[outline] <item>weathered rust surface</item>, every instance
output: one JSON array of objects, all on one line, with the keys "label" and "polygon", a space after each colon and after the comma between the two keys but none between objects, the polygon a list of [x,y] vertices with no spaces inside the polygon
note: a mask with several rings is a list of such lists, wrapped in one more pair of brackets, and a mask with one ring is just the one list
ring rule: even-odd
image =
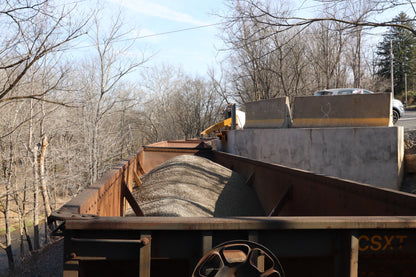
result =
[{"label": "weathered rust surface", "polygon": [[[388,274],[379,268],[390,269],[389,273],[400,272],[400,266],[405,264],[408,272],[416,270],[416,264],[412,263],[416,254],[414,229],[372,229],[348,229],[351,225],[345,224],[346,218],[342,225],[346,229],[291,229],[289,225],[285,225],[286,229],[274,228],[266,229],[259,222],[257,232],[257,241],[267,247],[278,257],[287,276],[367,276],[372,274],[376,276],[398,276]],[[114,227],[112,230],[87,228],[79,230],[67,228],[65,238],[93,238],[97,240],[89,241],[71,240],[65,243],[65,254],[67,262],[75,261],[82,261],[81,267],[88,267],[90,272],[94,270],[101,270],[104,266],[109,267],[103,276],[117,275],[114,270],[134,272],[139,269],[138,265],[143,245],[136,240],[151,235],[151,276],[189,276],[202,256],[204,240],[208,231],[212,233],[212,247],[233,240],[240,239],[247,240],[253,231],[240,224],[223,231],[215,229],[226,226],[211,222],[205,225],[206,230],[187,229],[188,225],[180,227],[161,229],[156,225],[152,226],[146,225],[141,228],[152,228],[152,230],[121,230]],[[181,265],[177,272],[170,272],[172,263]],[[105,264],[98,264],[93,261],[105,261]],[[128,264],[121,264],[122,268],[118,266],[123,261],[128,261]],[[360,227],[370,227],[363,222]],[[153,268],[152,264],[158,264],[158,269]],[[164,219],[156,218],[159,223]],[[126,240],[122,244],[118,240]],[[99,242],[100,239],[107,242]]]},{"label": "weathered rust surface", "polygon": [[153,144],[142,148],[135,154],[105,174],[98,180],[66,204],[58,211],[53,213],[51,219],[78,217],[77,215],[117,216],[123,216],[126,209],[127,202],[122,191],[123,183],[131,190],[134,182],[134,172],[138,177],[149,171],[156,166],[176,156],[185,154],[207,156],[212,155],[211,146],[205,143],[206,140],[180,140],[178,141],[167,141]]},{"label": "weathered rust surface", "polygon": [[[281,200],[285,201],[285,205],[280,209],[279,216],[384,216],[407,215],[416,215],[416,196],[398,191],[377,188],[373,186],[351,181],[315,174],[309,172],[278,165],[252,160],[222,152],[214,152],[214,161],[234,170],[250,179],[267,215],[278,205]],[[282,199],[283,196],[290,199]]]},{"label": "weathered rust surface", "polygon": [[102,216],[119,216],[123,215],[125,205],[124,196],[122,193],[122,184],[124,184],[131,189],[133,180],[132,172],[137,168],[137,154],[123,164],[120,165],[111,170],[93,184],[86,189],[76,197],[71,200],[60,209],[57,213],[67,216],[79,214],[84,214]]},{"label": "weathered rust surface", "polygon": [[66,222],[66,229],[83,230],[83,229],[98,230],[237,230],[241,229],[246,230],[272,230],[276,229],[285,230],[295,230],[334,229],[338,230],[345,229],[411,229],[416,228],[416,217],[412,216],[321,216],[311,216],[305,217],[299,216],[297,217],[249,217],[227,218],[217,218],[169,217],[105,217],[75,218]]},{"label": "weathered rust surface", "polygon": [[179,141],[175,144],[172,140],[165,143],[158,143],[143,147],[143,151],[142,153],[143,157],[141,161],[141,167],[143,168],[144,172],[148,172],[155,167],[160,164],[177,156],[186,154],[191,155],[198,155],[208,157],[212,154],[211,146],[210,146],[202,141],[196,140],[192,140],[188,141]]},{"label": "weathered rust surface", "polygon": [[148,149],[157,148],[161,148],[169,150],[170,149],[189,149],[187,150],[196,149],[211,149],[211,147],[207,144],[203,142],[207,141],[208,140],[194,139],[190,139],[186,140],[173,140],[163,141],[151,144],[151,145],[146,146],[144,147]]},{"label": "weathered rust surface", "polygon": [[[278,257],[287,276],[397,276],[413,276],[416,271],[416,196],[340,179],[323,176],[278,165],[265,163],[211,150],[199,140],[167,142],[145,147],[127,161],[107,174],[53,215],[50,219],[64,221],[63,233],[65,238],[64,265],[65,276],[86,276],[90,274],[104,276],[126,275],[145,276],[190,276],[197,263],[211,247],[233,240],[247,240],[256,241],[264,245]],[[253,186],[263,206],[265,216],[255,217],[205,218],[153,217],[123,217],[127,202],[125,188],[131,189],[135,178],[134,173],[140,176],[156,165],[181,154],[202,155],[245,176],[247,185]],[[150,239],[146,245],[140,242]]]}]

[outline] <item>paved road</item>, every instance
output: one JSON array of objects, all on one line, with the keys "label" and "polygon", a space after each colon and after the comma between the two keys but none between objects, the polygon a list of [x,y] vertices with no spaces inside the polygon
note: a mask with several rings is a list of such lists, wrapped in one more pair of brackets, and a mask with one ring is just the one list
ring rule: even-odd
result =
[{"label": "paved road", "polygon": [[395,124],[398,126],[403,126],[405,127],[405,131],[408,130],[416,130],[416,111],[406,111],[405,114],[405,116],[399,119],[399,121]]}]

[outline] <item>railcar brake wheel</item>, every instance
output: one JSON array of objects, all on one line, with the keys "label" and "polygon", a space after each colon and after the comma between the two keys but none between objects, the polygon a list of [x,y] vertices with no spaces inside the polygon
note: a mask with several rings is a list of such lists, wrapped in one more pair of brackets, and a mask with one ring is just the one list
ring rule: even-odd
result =
[{"label": "railcar brake wheel", "polygon": [[262,245],[249,241],[230,241],[219,245],[207,253],[198,263],[191,277],[274,277],[284,277],[284,272],[278,260],[272,252]]}]

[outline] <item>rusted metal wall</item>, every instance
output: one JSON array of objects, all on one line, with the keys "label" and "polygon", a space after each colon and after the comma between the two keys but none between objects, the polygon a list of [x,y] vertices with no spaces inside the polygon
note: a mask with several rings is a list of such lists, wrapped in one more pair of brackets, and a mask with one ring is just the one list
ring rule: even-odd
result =
[{"label": "rusted metal wall", "polygon": [[[99,273],[103,276],[117,275],[118,272],[128,272],[130,276],[190,276],[199,259],[212,248],[221,243],[236,240],[248,240],[258,242],[265,246],[277,256],[287,276],[412,276],[416,269],[415,257],[416,253],[415,217],[404,217],[397,218],[375,217],[266,217],[244,218],[180,218],[138,217],[121,218],[103,217],[80,220],[67,220],[65,252],[67,269],[77,269],[72,276],[83,276],[82,271]],[[140,263],[149,266],[139,275]],[[143,243],[142,238],[148,238],[147,242]]]},{"label": "rusted metal wall", "polygon": [[372,186],[351,181],[315,174],[309,172],[278,165],[252,160],[222,152],[214,152],[214,161],[238,172],[247,178],[247,182],[254,187],[266,213],[281,216],[384,216],[407,215],[416,215],[416,199],[414,195],[386,189],[382,189]]},{"label": "rusted metal wall", "polygon": [[181,140],[179,141],[169,141],[152,144],[151,146],[146,146],[141,149],[134,155],[122,162],[104,175],[93,184],[85,189],[76,197],[71,200],[60,209],[56,214],[63,216],[89,215],[106,216],[123,216],[127,205],[123,189],[126,187],[131,190],[134,183],[134,174],[140,176],[149,171],[156,166],[176,156],[186,154],[208,156],[212,155],[211,147],[200,140]]},{"label": "rusted metal wall", "polygon": [[[191,143],[193,149],[176,147],[174,142],[169,142],[169,148],[161,146],[144,148],[125,163],[116,168],[63,207],[59,212],[53,214],[52,219],[65,222],[61,229],[65,238],[64,249],[64,276],[139,276],[143,277],[176,276],[190,276],[199,259],[217,244],[238,239],[259,242],[272,251],[279,259],[288,276],[414,276],[416,269],[416,196],[377,188],[349,181],[317,175],[308,172],[252,160],[224,153],[208,150],[204,147],[196,148],[196,142]],[[214,218],[132,217],[122,217],[126,203],[123,186],[131,188],[135,174],[140,175],[165,160],[180,154],[204,155],[246,177],[246,184],[255,188],[267,216],[260,217]],[[99,216],[91,217],[82,214],[93,214]]]},{"label": "rusted metal wall", "polygon": [[57,213],[58,214],[69,216],[72,215],[85,215],[108,216],[120,216],[124,214],[125,204],[123,190],[123,186],[132,187],[133,183],[133,172],[137,172],[138,161],[142,154],[141,151],[122,163],[111,170],[104,175],[92,185],[86,188],[76,197],[71,200],[60,209]]}]

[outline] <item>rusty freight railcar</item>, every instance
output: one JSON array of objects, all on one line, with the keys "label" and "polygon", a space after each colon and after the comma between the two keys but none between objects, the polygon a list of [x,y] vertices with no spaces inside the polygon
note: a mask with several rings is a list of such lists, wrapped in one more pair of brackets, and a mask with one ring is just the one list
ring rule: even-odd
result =
[{"label": "rusty freight railcar", "polygon": [[[49,220],[62,224],[54,233],[64,236],[64,276],[139,276],[143,277],[172,276],[414,276],[416,272],[416,199],[415,195],[375,187],[355,182],[323,176],[274,164],[266,163],[212,150],[208,144],[201,140],[167,141],[143,147],[138,153],[103,177],[53,214]],[[265,214],[258,216],[208,217],[167,217],[143,216],[142,210],[132,194],[132,188],[139,183],[142,176],[158,165],[176,156],[185,154],[203,156],[240,174],[246,179],[245,185],[253,187]],[[129,206],[137,216],[124,216]]]}]

